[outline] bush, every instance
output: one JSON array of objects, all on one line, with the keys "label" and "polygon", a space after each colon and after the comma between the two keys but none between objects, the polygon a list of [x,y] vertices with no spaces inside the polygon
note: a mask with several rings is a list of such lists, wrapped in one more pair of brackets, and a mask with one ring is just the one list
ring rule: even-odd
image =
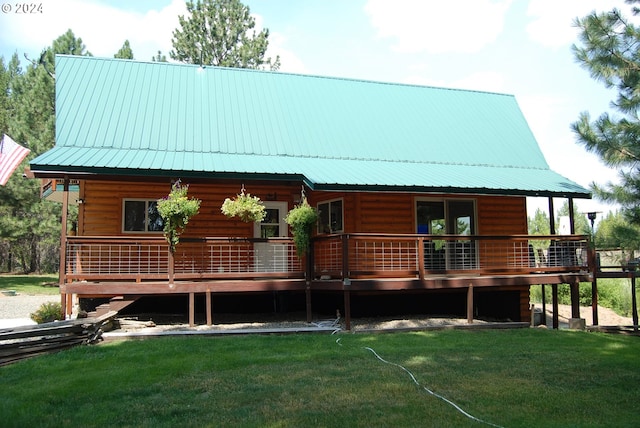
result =
[{"label": "bush", "polygon": [[61,303],[57,302],[48,302],[42,304],[38,310],[30,315],[30,318],[34,321],[39,324],[50,322],[63,319],[62,314],[62,310]]}]

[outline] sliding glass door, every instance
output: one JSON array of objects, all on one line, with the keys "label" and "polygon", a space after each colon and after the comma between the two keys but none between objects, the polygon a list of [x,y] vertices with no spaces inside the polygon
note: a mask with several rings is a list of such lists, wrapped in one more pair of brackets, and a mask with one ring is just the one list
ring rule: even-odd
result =
[{"label": "sliding glass door", "polygon": [[[467,236],[474,235],[476,227],[475,200],[467,199],[447,199],[443,200],[429,199],[417,199],[416,204],[416,217],[417,233],[432,235],[454,235]],[[473,269],[477,268],[476,249],[475,242],[469,239],[460,238],[454,239],[439,239],[435,236],[425,243],[425,269],[438,271]]]}]

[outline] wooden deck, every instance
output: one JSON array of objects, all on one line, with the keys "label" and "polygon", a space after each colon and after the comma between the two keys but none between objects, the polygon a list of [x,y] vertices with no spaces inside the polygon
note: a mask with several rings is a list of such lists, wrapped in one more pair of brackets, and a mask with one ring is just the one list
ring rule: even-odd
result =
[{"label": "wooden deck", "polygon": [[[184,294],[189,296],[190,323],[194,322],[194,303],[196,295],[205,295],[207,300],[207,323],[211,322],[210,304],[211,296],[217,293],[243,293],[277,291],[297,291],[306,293],[307,317],[310,321],[313,294],[317,292],[339,292],[344,296],[345,320],[349,323],[351,293],[414,292],[438,290],[466,290],[469,323],[473,320],[474,289],[519,290],[534,284],[574,284],[591,281],[593,266],[589,264],[588,240],[583,236],[469,236],[435,235],[340,234],[317,237],[307,258],[301,260],[297,257],[292,240],[285,238],[270,239],[216,238],[184,239],[175,255],[169,254],[165,241],[157,238],[123,237],[68,237],[61,286],[62,296],[95,297],[168,295]],[[528,302],[521,302],[521,314],[527,312]],[[68,307],[72,303],[68,297],[63,300]],[[533,250],[543,247],[547,250]]]}]

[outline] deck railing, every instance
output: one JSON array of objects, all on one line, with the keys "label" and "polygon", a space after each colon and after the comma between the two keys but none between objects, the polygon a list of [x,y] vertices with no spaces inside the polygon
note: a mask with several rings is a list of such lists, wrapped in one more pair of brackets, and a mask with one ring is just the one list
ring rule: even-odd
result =
[{"label": "deck railing", "polygon": [[[295,247],[292,240],[287,238],[256,239],[234,238],[208,238],[196,239],[182,238],[174,254],[174,279],[181,279],[250,277],[254,276],[299,277],[303,275],[303,266],[296,254]],[[134,279],[138,281],[154,279],[166,279],[169,271],[169,250],[165,239],[133,237],[83,237],[68,237],[66,249],[66,280],[119,280]]]},{"label": "deck railing", "polygon": [[345,234],[317,237],[314,242],[314,271],[316,276],[322,278],[395,277],[421,277],[443,274],[529,274],[545,272],[575,272],[589,269],[587,257],[588,237],[580,235],[562,236],[558,235],[540,236],[519,235],[505,236],[414,235]]},{"label": "deck railing", "polygon": [[[588,237],[575,235],[527,236],[392,235],[384,234],[340,234],[314,237],[312,254],[314,278],[348,278],[369,277],[422,278],[430,276],[456,274],[488,275],[493,274],[530,274],[548,272],[573,272],[590,270],[587,259]],[[223,238],[182,239],[174,255],[174,279],[283,278],[305,278],[306,263],[297,256],[293,241],[287,238],[257,239]],[[81,237],[67,238],[65,281],[84,280],[162,280],[168,278],[170,258],[166,240],[159,238],[129,237]]]}]

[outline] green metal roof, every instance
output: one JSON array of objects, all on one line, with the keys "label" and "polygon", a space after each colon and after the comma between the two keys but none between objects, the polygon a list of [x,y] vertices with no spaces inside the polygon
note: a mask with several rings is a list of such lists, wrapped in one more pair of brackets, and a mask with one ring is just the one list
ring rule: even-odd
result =
[{"label": "green metal roof", "polygon": [[513,96],[492,93],[238,69],[59,55],[56,59],[56,147],[31,161],[31,169],[38,175],[62,173],[204,177],[299,179],[316,189],[348,189],[436,191],[589,197],[589,191],[550,170]]}]

